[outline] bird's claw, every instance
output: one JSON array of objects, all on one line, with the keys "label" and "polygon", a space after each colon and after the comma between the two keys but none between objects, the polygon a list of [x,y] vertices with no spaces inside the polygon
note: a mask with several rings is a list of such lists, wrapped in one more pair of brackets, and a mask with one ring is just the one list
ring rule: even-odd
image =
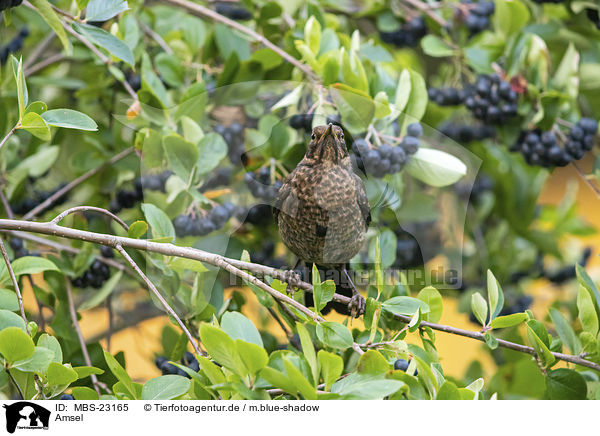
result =
[{"label": "bird's claw", "polygon": [[348,306],[350,313],[353,318],[357,318],[365,313],[366,305],[366,300],[356,291],[351,298],[351,300]]},{"label": "bird's claw", "polygon": [[285,270],[284,280],[287,284],[286,292],[291,295],[293,296],[296,288],[300,285],[301,281],[302,281],[300,276],[296,271],[292,270],[287,270],[286,272]]}]

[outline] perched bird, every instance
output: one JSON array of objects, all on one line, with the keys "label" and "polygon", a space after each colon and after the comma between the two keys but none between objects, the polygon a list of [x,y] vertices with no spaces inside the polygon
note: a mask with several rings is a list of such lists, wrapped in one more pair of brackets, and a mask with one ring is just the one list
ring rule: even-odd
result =
[{"label": "perched bird", "polygon": [[[347,270],[349,260],[361,250],[371,218],[368,200],[362,180],[353,172],[342,129],[338,126],[331,123],[326,126],[318,126],[313,129],[310,143],[304,157],[284,182],[275,201],[274,213],[283,243],[303,262],[316,264],[320,271],[325,270],[325,277],[334,279],[336,283],[336,292],[353,298],[347,309],[354,317],[363,314],[365,307],[365,301],[352,282]],[[332,305],[337,311],[341,311],[338,304]]]}]

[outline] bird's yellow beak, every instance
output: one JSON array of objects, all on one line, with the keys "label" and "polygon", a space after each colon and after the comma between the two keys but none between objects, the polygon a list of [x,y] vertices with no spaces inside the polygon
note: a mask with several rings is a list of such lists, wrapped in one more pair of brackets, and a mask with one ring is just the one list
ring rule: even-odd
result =
[{"label": "bird's yellow beak", "polygon": [[324,137],[331,136],[333,135],[333,124],[329,122],[328,127],[324,134]]}]

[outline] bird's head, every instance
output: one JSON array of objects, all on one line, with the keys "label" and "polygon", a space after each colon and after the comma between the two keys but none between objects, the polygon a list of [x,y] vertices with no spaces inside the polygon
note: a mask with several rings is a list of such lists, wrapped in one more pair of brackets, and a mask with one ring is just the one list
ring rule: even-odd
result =
[{"label": "bird's head", "polygon": [[305,157],[321,162],[328,161],[336,163],[345,158],[348,157],[348,153],[344,138],[344,134],[342,128],[329,122],[328,125],[317,126],[313,128],[310,143]]}]

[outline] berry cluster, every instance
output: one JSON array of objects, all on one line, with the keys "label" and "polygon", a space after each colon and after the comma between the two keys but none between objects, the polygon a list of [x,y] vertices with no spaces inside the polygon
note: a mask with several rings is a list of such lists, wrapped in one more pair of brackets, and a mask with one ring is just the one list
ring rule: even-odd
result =
[{"label": "berry cluster", "polygon": [[496,131],[494,127],[489,125],[473,125],[463,124],[447,123],[440,128],[440,132],[444,135],[462,144],[469,143],[473,141],[478,141],[490,138],[494,138],[496,134]]},{"label": "berry cluster", "polygon": [[423,133],[422,126],[418,123],[414,123],[408,126],[406,135],[402,140],[398,146],[392,146],[385,143],[376,148],[369,148],[368,144],[364,139],[360,138],[353,142],[352,148],[355,154],[355,164],[357,168],[375,177],[379,178],[383,177],[387,174],[394,174],[400,172],[408,162],[411,155],[415,154],[419,148],[419,138]]},{"label": "berry cluster", "polygon": [[488,176],[484,174],[478,174],[477,178],[474,181],[473,185],[469,186],[468,184],[457,184],[456,189],[458,196],[464,200],[468,200],[470,199],[473,203],[477,203],[483,194],[492,190],[494,186],[493,180]]},{"label": "berry cluster", "polygon": [[[9,54],[17,52],[21,50],[23,46],[24,40],[30,33],[28,27],[23,27],[15,37],[6,45],[0,47],[0,64],[4,64],[7,61]],[[0,0],[0,10],[2,10],[2,0]]]},{"label": "berry cluster", "polygon": [[274,258],[275,246],[273,242],[268,240],[263,242],[261,248],[255,251],[251,255],[251,260],[252,262],[272,267],[281,269],[286,266],[284,259],[280,258]]},{"label": "berry cluster", "polygon": [[[25,214],[39,205],[60,190],[66,186],[66,183],[61,183],[58,188],[52,191],[34,191],[34,196],[30,198],[29,197],[24,199],[20,202],[16,203],[11,203],[10,206],[12,210],[15,214],[21,215]],[[60,205],[64,203],[67,198],[66,194],[65,194],[53,201],[53,205]]]},{"label": "berry cluster", "polygon": [[471,0],[461,0],[461,3],[473,5],[469,10],[469,13],[465,20],[465,24],[472,36],[488,28],[490,24],[490,16],[495,12],[495,4],[490,1],[480,1],[474,4]]},{"label": "berry cluster", "polygon": [[[312,126],[314,114],[307,114],[299,113],[291,116],[289,120],[289,125],[294,129],[299,130],[303,130],[307,132],[312,131]],[[330,123],[342,127],[341,122],[341,118],[339,114],[334,114],[328,116],[326,120],[326,124]]]},{"label": "berry cluster", "polygon": [[159,191],[165,192],[165,185],[167,180],[173,172],[165,171],[155,175],[146,175],[135,179],[133,183],[135,190],[130,190],[122,189],[118,191],[116,197],[110,202],[109,206],[110,212],[117,213],[124,209],[133,208],[135,204],[143,199],[143,193],[144,189]]},{"label": "berry cluster", "polygon": [[177,236],[181,237],[192,236],[204,236],[212,232],[221,228],[234,214],[237,208],[233,203],[228,202],[216,206],[202,216],[196,217],[182,214],[177,216],[173,222]]},{"label": "berry cluster", "polygon": [[74,399],[73,395],[68,394],[64,394],[59,397],[59,400],[74,400]]},{"label": "berry cluster", "polygon": [[517,114],[517,103],[518,95],[511,87],[510,83],[502,80],[498,74],[488,75],[478,75],[473,88],[468,88],[468,94],[465,100],[465,105],[472,113],[474,117],[489,124],[501,124]]},{"label": "berry cluster", "polygon": [[[155,360],[155,364],[161,371],[163,375],[179,375],[184,377],[191,378],[186,372],[174,365],[170,363],[168,359],[164,356],[158,356]],[[195,372],[199,372],[199,365],[197,360],[192,353],[186,351],[183,357],[180,361],[181,364],[186,366]]]},{"label": "berry cluster", "polygon": [[229,18],[235,20],[239,20],[244,21],[252,19],[252,14],[245,8],[241,6],[237,3],[227,2],[218,2],[216,6],[216,12]]},{"label": "berry cluster", "polygon": [[106,280],[110,279],[110,270],[108,266],[104,263],[97,259],[95,259],[90,267],[80,276],[72,280],[73,286],[80,288],[84,288],[90,286],[96,289],[101,288]]},{"label": "berry cluster", "polygon": [[523,131],[511,151],[520,151],[528,164],[546,167],[559,166],[567,166],[571,161],[581,159],[585,153],[593,148],[594,142],[594,137],[598,129],[598,124],[595,120],[588,118],[583,118],[570,129],[564,148],[561,147],[555,134],[551,131],[542,131],[538,129]]},{"label": "berry cluster", "polygon": [[219,124],[214,127],[214,131],[223,137],[228,146],[228,155],[230,162],[235,165],[246,164],[245,150],[244,145],[244,126],[236,121],[228,126],[226,126]]},{"label": "berry cluster", "polygon": [[442,87],[440,88],[432,87],[428,89],[428,96],[429,100],[433,102],[439,106],[455,106],[463,104],[468,94],[462,89],[458,89],[454,87]]},{"label": "berry cluster", "polygon": [[250,191],[255,198],[262,199],[268,202],[272,202],[276,197],[283,184],[280,180],[277,180],[271,185],[271,174],[269,166],[262,168],[256,172],[249,172],[244,175],[244,179]]},{"label": "berry cluster", "polygon": [[20,5],[21,5],[23,0],[0,0],[0,12],[7,9],[16,7]]},{"label": "berry cluster", "polygon": [[392,44],[398,47],[413,47],[417,45],[421,38],[425,36],[427,32],[427,27],[424,19],[421,15],[403,23],[403,24],[398,30],[390,32],[380,32],[380,36],[383,42]]},{"label": "berry cluster", "polygon": [[[555,284],[561,284],[576,277],[576,267],[573,265],[567,265],[553,272],[548,272],[544,271],[543,275],[551,282]],[[591,247],[586,247],[582,253],[580,261],[578,262],[581,266],[585,267],[591,256],[592,252]]]},{"label": "berry cluster", "polygon": [[517,313],[523,312],[529,309],[534,299],[529,295],[521,295],[515,299],[508,305],[505,304],[499,315],[503,316],[512,314]]},{"label": "berry cluster", "polygon": [[405,269],[419,267],[423,265],[424,261],[419,244],[413,235],[404,231],[396,232],[397,234],[396,258],[393,266],[398,269]]}]

